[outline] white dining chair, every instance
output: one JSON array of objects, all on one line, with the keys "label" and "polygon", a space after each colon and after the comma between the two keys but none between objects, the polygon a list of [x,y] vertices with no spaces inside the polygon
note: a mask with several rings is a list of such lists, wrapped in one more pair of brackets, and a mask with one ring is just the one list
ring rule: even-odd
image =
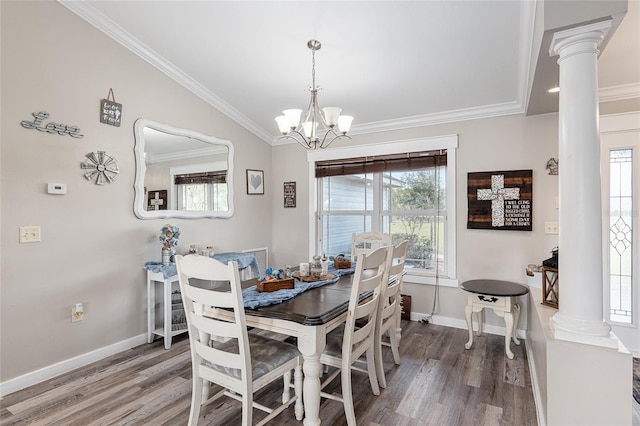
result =
[{"label": "white dining chair", "polygon": [[[347,422],[350,426],[356,424],[351,382],[351,374],[352,370],[362,371],[368,373],[373,393],[378,396],[380,392],[376,373],[374,346],[375,321],[388,251],[388,247],[381,247],[367,254],[360,254],[360,258],[357,262],[350,295],[349,304],[346,320],[342,332],[335,330],[327,335],[327,347],[319,359],[323,365],[336,368],[323,382],[320,388],[324,388],[340,374],[342,387],[342,395],[338,395],[321,392],[322,397],[343,402]],[[366,369],[362,369],[354,365],[363,354],[366,358]]]},{"label": "white dining chair", "polygon": [[357,261],[358,254],[365,253],[369,253],[378,248],[392,245],[392,235],[379,232],[364,232],[359,234],[354,233],[352,234],[351,257],[351,261]]},{"label": "white dining chair", "polygon": [[[187,321],[192,363],[193,383],[189,425],[197,425],[202,404],[211,402],[223,396],[229,397],[242,402],[242,426],[252,425],[253,407],[268,413],[257,425],[265,424],[296,401],[296,418],[301,421],[303,414],[302,395],[302,356],[295,345],[248,333],[247,329],[238,269],[235,261],[226,265],[212,258],[194,255],[176,257],[178,275]],[[254,402],[253,394],[279,378],[284,378],[283,403],[274,409]],[[216,310],[233,311],[233,320],[226,321],[202,315],[206,311]],[[229,286],[215,291],[201,284],[208,281],[229,282]],[[211,382],[223,388],[208,400],[207,388]],[[294,370],[294,397],[290,396],[291,370]],[[211,335],[219,336],[221,341],[211,341]]]},{"label": "white dining chair", "polygon": [[[391,348],[395,364],[400,365],[399,343],[401,331],[400,320],[401,311],[400,294],[402,288],[403,274],[409,240],[405,240],[395,246],[391,246],[388,253],[376,319],[375,346],[376,373],[380,387],[387,388],[382,352],[382,347],[386,346]],[[388,341],[384,339],[385,334],[388,335]]]}]

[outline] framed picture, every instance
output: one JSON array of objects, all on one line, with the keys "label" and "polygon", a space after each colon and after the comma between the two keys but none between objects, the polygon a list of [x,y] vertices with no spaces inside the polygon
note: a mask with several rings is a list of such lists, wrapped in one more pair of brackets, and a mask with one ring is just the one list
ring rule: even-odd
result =
[{"label": "framed picture", "polygon": [[247,194],[252,195],[259,195],[264,194],[264,172],[261,170],[254,170],[246,169],[247,190]]},{"label": "framed picture", "polygon": [[501,171],[468,173],[468,216],[467,229],[482,229],[528,231],[532,231],[532,213],[533,209],[532,190],[532,170],[519,170],[515,171]]},{"label": "framed picture", "polygon": [[296,208],[296,182],[284,182],[284,208]]},{"label": "framed picture", "polygon": [[148,192],[147,205],[147,211],[162,210],[167,210],[167,190],[154,190]]}]

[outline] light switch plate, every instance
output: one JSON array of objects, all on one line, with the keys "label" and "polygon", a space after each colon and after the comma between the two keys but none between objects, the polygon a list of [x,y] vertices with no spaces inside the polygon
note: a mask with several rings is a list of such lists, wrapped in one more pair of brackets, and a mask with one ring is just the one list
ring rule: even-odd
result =
[{"label": "light switch plate", "polygon": [[558,234],[558,222],[545,222],[545,234]]},{"label": "light switch plate", "polygon": [[19,229],[19,243],[26,243],[41,242],[41,230],[40,226],[21,226]]}]

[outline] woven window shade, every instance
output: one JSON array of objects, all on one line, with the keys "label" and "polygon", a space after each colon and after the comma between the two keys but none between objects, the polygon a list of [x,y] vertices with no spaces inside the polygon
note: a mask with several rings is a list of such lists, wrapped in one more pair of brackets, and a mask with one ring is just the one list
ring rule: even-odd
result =
[{"label": "woven window shade", "polygon": [[187,174],[175,175],[175,185],[194,184],[221,184],[226,183],[226,177],[227,171],[214,171],[210,172],[206,172],[196,173]]},{"label": "woven window shade", "polygon": [[441,166],[446,166],[447,162],[446,150],[438,150],[436,151],[428,151],[386,155],[323,161],[316,162],[315,174],[316,178],[335,176],[382,172],[413,170],[418,169]]}]

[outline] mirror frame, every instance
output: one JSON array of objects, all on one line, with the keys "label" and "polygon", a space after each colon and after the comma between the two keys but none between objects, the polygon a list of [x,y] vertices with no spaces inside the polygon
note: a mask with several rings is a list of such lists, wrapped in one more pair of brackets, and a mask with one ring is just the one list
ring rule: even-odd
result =
[{"label": "mirror frame", "polygon": [[[234,195],[233,175],[234,153],[233,144],[229,141],[205,135],[191,130],[178,128],[141,118],[134,123],[135,146],[134,150],[136,165],[134,188],[134,203],[133,207],[135,215],[140,219],[156,219],[173,218],[186,219],[209,218],[230,218],[234,212],[234,205],[233,201]],[[145,143],[143,133],[145,127],[151,128],[157,131],[195,139],[207,143],[226,146],[228,150],[227,164],[228,206],[228,211],[193,211],[171,210],[160,210],[146,211],[145,206],[145,199],[144,184],[146,169],[144,158],[144,147]]]}]

